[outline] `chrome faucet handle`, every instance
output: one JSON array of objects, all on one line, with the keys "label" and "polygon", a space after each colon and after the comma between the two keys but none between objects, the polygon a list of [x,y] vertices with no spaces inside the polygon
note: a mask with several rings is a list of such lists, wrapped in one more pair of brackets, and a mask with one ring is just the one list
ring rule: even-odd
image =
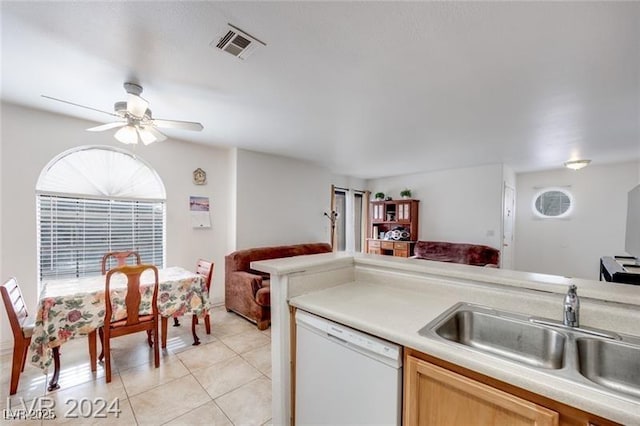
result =
[{"label": "chrome faucet handle", "polygon": [[564,325],[572,327],[579,327],[579,313],[580,303],[579,298],[577,294],[577,287],[574,285],[570,285],[570,286],[564,300],[563,309],[563,321]]}]

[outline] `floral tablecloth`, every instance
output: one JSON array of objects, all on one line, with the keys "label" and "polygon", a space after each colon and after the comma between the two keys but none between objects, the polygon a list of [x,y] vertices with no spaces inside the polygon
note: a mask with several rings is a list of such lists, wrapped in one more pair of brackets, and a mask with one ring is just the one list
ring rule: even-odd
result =
[{"label": "floral tablecloth", "polygon": [[[30,348],[32,363],[46,371],[53,361],[51,348],[56,347],[79,335],[84,336],[103,325],[105,313],[105,275],[44,281],[39,301],[34,331]],[[165,317],[190,313],[201,317],[208,312],[210,305],[207,289],[203,277],[180,267],[170,267],[159,270],[158,308],[161,315]],[[126,293],[126,277],[122,274],[114,274],[111,281],[111,290],[113,305],[113,321],[126,317],[126,308],[124,304],[124,297]],[[141,306],[145,314],[151,312],[153,274],[152,270],[146,270],[141,277]]]}]

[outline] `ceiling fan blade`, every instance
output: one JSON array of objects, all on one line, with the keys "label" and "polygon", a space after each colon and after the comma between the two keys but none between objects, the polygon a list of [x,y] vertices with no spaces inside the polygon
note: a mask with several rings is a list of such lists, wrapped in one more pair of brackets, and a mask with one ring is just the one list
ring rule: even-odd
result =
[{"label": "ceiling fan blade", "polygon": [[123,121],[121,122],[117,122],[109,123],[93,127],[86,129],[87,131],[98,132],[108,130],[115,128],[122,127],[127,125],[127,121]]},{"label": "ceiling fan blade", "polygon": [[142,126],[136,129],[140,140],[142,141],[144,145],[148,145],[154,142],[162,141],[168,139],[165,135],[153,128],[153,126]]},{"label": "ceiling fan blade", "polygon": [[139,96],[134,94],[127,94],[127,112],[133,116],[137,118],[143,118],[148,108],[148,102]]},{"label": "ceiling fan blade", "polygon": [[91,107],[83,105],[82,105],[68,101],[56,98],[45,95],[41,95],[41,97],[64,103],[83,108],[95,111],[113,116],[118,117],[118,115],[114,114],[114,113],[101,110]]},{"label": "ceiling fan blade", "polygon": [[199,131],[203,130],[203,126],[201,123],[184,121],[173,120],[157,119],[153,119],[152,124],[158,127],[165,128],[174,128],[186,130]]}]

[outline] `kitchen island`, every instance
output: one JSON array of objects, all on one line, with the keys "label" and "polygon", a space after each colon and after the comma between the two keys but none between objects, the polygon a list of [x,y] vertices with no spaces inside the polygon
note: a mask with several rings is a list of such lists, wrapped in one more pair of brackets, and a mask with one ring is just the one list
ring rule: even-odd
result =
[{"label": "kitchen island", "polygon": [[291,414],[291,307],[304,310],[398,344],[413,350],[527,391],[612,421],[627,424],[640,424],[640,401],[634,398],[600,391],[574,383],[556,375],[550,370],[532,368],[442,340],[419,335],[418,331],[456,303],[467,302],[521,314],[560,320],[562,316],[562,301],[569,285],[577,285],[581,303],[581,325],[637,336],[640,335],[640,288],[621,284],[605,284],[594,281],[409,259],[399,259],[373,255],[327,254],[251,263],[253,268],[272,274],[273,415],[274,423],[289,424]]}]

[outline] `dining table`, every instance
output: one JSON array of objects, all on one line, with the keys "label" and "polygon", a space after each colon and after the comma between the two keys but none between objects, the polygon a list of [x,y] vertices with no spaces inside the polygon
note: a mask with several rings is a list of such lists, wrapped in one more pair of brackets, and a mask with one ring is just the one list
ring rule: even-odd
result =
[{"label": "dining table", "polygon": [[[30,347],[30,362],[47,373],[50,366],[54,363],[54,372],[48,387],[49,391],[59,388],[58,381],[60,369],[60,347],[70,340],[80,336],[89,336],[89,344],[95,349],[96,341],[96,331],[105,324],[105,275],[94,275],[74,278],[43,279],[38,304],[34,330]],[[204,278],[200,275],[180,267],[158,268],[158,310],[161,317],[162,348],[166,348],[167,328],[168,318],[189,314],[194,314],[202,318],[210,309],[209,293]],[[126,317],[126,308],[124,303],[127,285],[124,274],[113,274],[111,281],[111,296],[113,311],[111,321],[116,321]],[[150,314],[154,277],[152,270],[146,270],[141,276],[141,314]],[[194,344],[199,344],[199,339],[193,330]],[[91,364],[93,369],[96,364],[93,358]]]}]

